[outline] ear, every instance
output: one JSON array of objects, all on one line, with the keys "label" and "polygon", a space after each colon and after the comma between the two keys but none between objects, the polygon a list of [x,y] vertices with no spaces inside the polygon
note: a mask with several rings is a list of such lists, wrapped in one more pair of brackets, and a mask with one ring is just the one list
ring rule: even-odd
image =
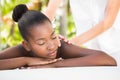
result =
[{"label": "ear", "polygon": [[22,43],[23,46],[27,51],[31,51],[30,47],[27,41],[25,39]]}]

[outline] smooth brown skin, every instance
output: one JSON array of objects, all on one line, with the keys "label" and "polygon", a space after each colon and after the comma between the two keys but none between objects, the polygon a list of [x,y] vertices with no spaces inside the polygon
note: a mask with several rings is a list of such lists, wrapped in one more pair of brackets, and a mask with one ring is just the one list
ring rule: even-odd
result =
[{"label": "smooth brown skin", "polygon": [[[35,68],[39,68],[43,67],[41,68],[48,67],[71,67],[88,66],[115,66],[116,64],[115,60],[103,52],[94,50],[87,49],[78,47],[71,44],[71,45],[64,42],[62,42],[62,45],[59,50],[59,56],[57,57],[61,57],[65,60],[58,61],[54,63],[49,64],[40,66],[41,65],[35,66],[32,67]],[[38,59],[40,62],[39,58],[35,58],[35,57],[28,54],[31,52],[26,51],[23,47],[22,45],[17,45],[17,46],[9,48],[1,52],[0,53],[0,60],[1,58],[0,63],[0,69],[7,69],[18,68],[26,65],[29,66],[27,63],[29,61],[33,59]],[[37,60],[34,60],[33,60],[34,61],[35,61],[36,64]]]},{"label": "smooth brown skin", "polygon": [[114,59],[105,53],[101,51],[93,50],[80,47],[70,44],[65,43],[67,42],[61,41],[62,45],[60,48],[58,52],[59,56],[57,57],[61,57],[64,59],[59,61],[58,61],[54,63],[43,65],[33,66],[29,68],[51,68],[66,67],[73,67],[88,66],[116,66],[116,63]]}]

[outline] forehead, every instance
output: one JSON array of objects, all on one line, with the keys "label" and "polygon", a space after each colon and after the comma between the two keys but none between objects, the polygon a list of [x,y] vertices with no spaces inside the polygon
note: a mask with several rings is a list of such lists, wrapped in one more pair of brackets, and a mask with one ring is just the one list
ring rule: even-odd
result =
[{"label": "forehead", "polygon": [[49,36],[54,30],[51,23],[49,22],[44,22],[44,23],[36,25],[33,25],[35,26],[31,29],[30,33],[31,37],[35,39],[41,37]]}]

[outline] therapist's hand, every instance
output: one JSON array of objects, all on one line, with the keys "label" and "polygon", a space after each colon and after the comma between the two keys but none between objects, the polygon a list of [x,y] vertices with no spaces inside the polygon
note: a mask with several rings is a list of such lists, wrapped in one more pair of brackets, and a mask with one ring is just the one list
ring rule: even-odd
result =
[{"label": "therapist's hand", "polygon": [[70,41],[67,39],[63,37],[65,36],[59,35],[59,39],[62,40],[68,44],[72,44],[71,41]]}]

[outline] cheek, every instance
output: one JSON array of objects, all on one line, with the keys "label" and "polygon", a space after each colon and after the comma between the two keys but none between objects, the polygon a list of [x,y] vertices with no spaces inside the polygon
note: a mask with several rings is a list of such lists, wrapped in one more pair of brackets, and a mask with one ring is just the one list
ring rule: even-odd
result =
[{"label": "cheek", "polygon": [[32,50],[35,54],[36,55],[40,57],[44,56],[46,53],[46,47],[44,46],[34,45],[32,48]]}]

